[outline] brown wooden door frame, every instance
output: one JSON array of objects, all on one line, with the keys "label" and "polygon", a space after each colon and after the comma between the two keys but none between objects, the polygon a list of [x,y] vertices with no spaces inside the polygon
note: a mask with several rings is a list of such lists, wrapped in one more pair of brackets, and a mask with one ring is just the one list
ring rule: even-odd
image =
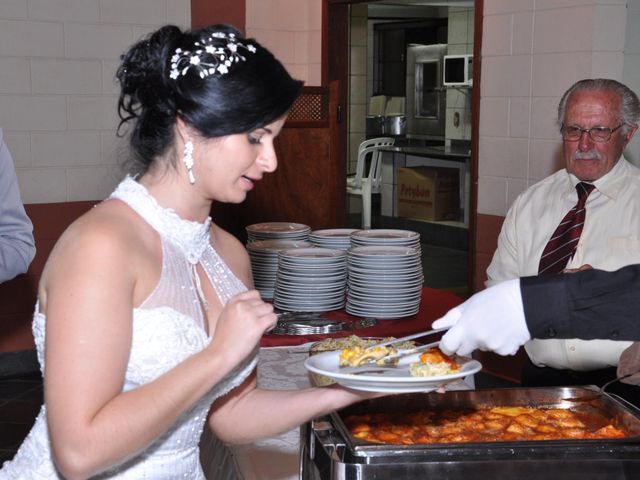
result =
[{"label": "brown wooden door frame", "polygon": [[[323,0],[322,43],[322,81],[324,85],[331,81],[337,81],[343,87],[339,97],[343,107],[344,116],[348,113],[348,96],[347,87],[349,83],[349,47],[348,43],[349,33],[349,8],[350,4],[367,3],[374,3],[368,0]],[[478,145],[480,97],[481,61],[481,50],[484,0],[475,0],[474,11],[474,55],[473,86],[471,98],[472,113],[471,118],[472,131],[471,138],[469,227],[468,234],[468,283],[470,294],[483,287],[475,284],[476,251],[475,246],[477,220],[478,152]],[[338,131],[339,137],[335,141],[339,145],[338,154],[346,167],[346,149],[348,132],[346,116]]]}]

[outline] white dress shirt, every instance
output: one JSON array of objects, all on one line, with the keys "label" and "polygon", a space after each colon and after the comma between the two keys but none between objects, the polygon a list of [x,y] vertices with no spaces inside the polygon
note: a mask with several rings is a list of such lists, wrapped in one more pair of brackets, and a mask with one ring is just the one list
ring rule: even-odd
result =
[{"label": "white dress shirt", "polygon": [[35,247],[32,224],[24,209],[20,196],[17,178],[12,158],[3,138],[3,132],[0,128],[0,283],[9,280],[22,273],[26,272],[35,254]]},{"label": "white dress shirt", "polygon": [[[577,268],[586,263],[600,270],[613,271],[630,264],[640,263],[640,170],[621,157],[611,171],[593,183],[596,188],[589,196],[586,205],[586,219],[574,257],[567,263],[567,268]],[[578,201],[575,186],[580,180],[563,169],[535,184],[519,195],[507,213],[498,241],[498,247],[487,270],[487,286],[512,278],[536,275],[541,255],[551,235],[565,215]],[[526,343],[525,348],[533,363],[539,366],[585,371],[617,365],[620,354],[632,342],[604,340],[585,341],[575,339],[555,340],[533,340]]]}]

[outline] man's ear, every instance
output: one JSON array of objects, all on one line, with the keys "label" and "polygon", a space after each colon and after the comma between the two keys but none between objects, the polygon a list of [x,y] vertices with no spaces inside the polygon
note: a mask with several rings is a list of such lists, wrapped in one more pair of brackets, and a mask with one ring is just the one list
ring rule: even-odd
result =
[{"label": "man's ear", "polygon": [[625,135],[625,145],[628,144],[633,137],[638,128],[637,124],[633,125],[630,125]]}]

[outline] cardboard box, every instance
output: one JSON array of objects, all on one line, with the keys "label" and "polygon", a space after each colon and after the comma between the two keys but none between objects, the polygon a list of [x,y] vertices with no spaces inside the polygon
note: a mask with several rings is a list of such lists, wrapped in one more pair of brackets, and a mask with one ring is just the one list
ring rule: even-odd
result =
[{"label": "cardboard box", "polygon": [[460,210],[459,170],[454,168],[430,167],[417,167],[413,168],[399,168],[397,186],[397,216],[431,221],[446,220],[459,220]]}]

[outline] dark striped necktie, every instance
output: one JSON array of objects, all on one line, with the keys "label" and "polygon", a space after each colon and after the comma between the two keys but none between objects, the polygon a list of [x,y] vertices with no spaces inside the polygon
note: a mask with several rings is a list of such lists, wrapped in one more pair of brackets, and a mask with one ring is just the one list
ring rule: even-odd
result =
[{"label": "dark striped necktie", "polygon": [[542,254],[539,265],[538,274],[544,274],[561,273],[565,268],[568,262],[574,255],[579,241],[586,215],[585,204],[590,193],[595,188],[592,184],[581,182],[576,185],[576,189],[578,194],[578,203],[567,213],[553,233]]}]

